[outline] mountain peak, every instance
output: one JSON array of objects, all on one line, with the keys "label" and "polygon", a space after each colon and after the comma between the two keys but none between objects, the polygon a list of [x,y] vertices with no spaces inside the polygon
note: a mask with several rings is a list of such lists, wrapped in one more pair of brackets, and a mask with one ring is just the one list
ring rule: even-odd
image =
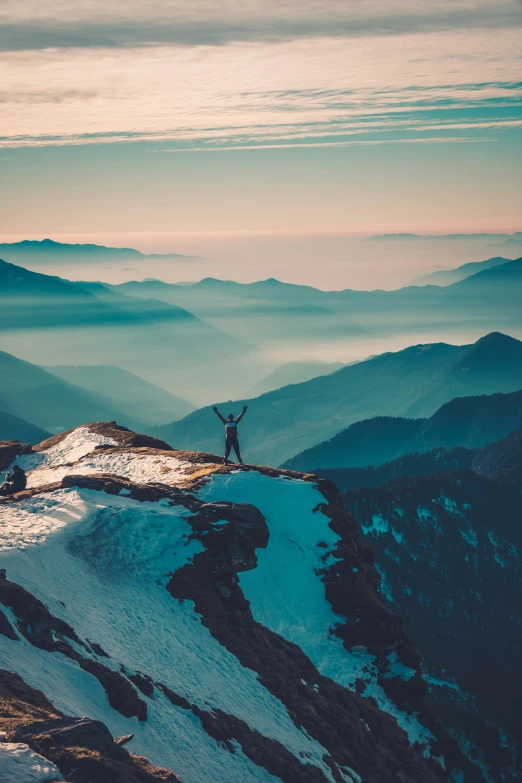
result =
[{"label": "mountain peak", "polygon": [[477,340],[473,347],[476,349],[513,350],[519,351],[522,347],[521,341],[509,335],[499,332],[491,332]]}]

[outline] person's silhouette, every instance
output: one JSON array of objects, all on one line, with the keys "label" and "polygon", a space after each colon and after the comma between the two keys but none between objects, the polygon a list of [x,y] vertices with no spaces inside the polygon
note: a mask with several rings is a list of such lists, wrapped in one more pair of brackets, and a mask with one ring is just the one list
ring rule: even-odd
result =
[{"label": "person's silhouette", "polygon": [[219,412],[217,406],[214,406],[213,410],[225,426],[225,431],[226,435],[225,446],[224,464],[229,464],[229,456],[232,448],[234,450],[239,464],[243,464],[240,452],[240,448],[238,438],[238,428],[237,426],[243,417],[247,409],[247,405],[244,405],[242,411],[235,420],[233,414],[229,414],[226,420]]}]

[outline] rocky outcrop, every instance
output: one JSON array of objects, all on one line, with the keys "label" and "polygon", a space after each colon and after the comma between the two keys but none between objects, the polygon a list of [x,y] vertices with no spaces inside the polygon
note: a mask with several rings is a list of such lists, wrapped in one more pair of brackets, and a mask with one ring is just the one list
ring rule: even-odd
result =
[{"label": "rocky outcrop", "polygon": [[[114,421],[108,421],[106,422],[96,422],[88,425],[91,432],[114,439],[119,446],[126,447],[147,447],[164,450],[173,451],[172,447],[160,439],[148,435],[136,433],[129,429],[119,425]],[[45,451],[63,441],[75,429],[71,429],[55,435],[34,447],[34,451]]]},{"label": "rocky outcrop", "polygon": [[155,767],[142,757],[131,755],[119,742],[115,741],[105,725],[100,721],[66,716],[55,708],[43,693],[29,686],[18,675],[0,669],[0,720],[9,742],[23,743],[55,764],[69,783],[117,783],[181,783],[180,778],[173,772]]},{"label": "rocky outcrop", "polygon": [[[191,520],[195,535],[205,542],[206,550],[195,557],[194,562],[175,573],[167,587],[174,597],[194,601],[196,609],[213,635],[246,666],[256,671],[265,687],[286,705],[296,725],[301,725],[329,751],[331,768],[346,766],[355,769],[362,778],[377,782],[390,780],[390,769],[402,770],[403,780],[419,782],[446,778],[442,769],[412,752],[404,733],[393,719],[375,707],[371,701],[349,692],[319,673],[299,647],[284,640],[253,619],[249,606],[238,584],[238,573],[255,567],[255,548],[266,545],[266,530],[254,509],[245,515],[245,509],[238,509],[240,519],[227,516],[228,525],[217,529],[212,525],[212,513],[223,519],[224,508],[217,503],[214,509],[203,507],[204,517],[197,515]],[[379,602],[374,591],[380,577],[372,565],[373,553],[365,543],[359,540],[357,524],[344,510],[336,490],[329,482],[319,481],[326,503],[318,511],[331,518],[333,527],[342,538],[336,556],[342,564],[325,569],[323,576],[329,598],[335,611],[349,620],[336,630],[348,648],[363,645],[383,659],[383,676],[387,669],[386,656],[394,648],[406,666],[414,666],[418,672],[413,682],[383,677],[381,681],[390,694],[407,710],[420,712],[425,723],[438,739],[432,755],[443,755],[450,769],[463,761],[456,746],[429,712],[424,703],[426,688],[420,674],[420,656],[402,629],[402,619]]]},{"label": "rocky outcrop", "polygon": [[[204,781],[236,783],[247,769],[249,781],[265,780],[267,772],[285,783],[359,783],[440,783],[469,765],[428,706],[420,656],[397,611],[383,603],[378,594],[380,579],[372,548],[361,538],[358,523],[344,508],[337,488],[325,479],[267,467],[222,466],[215,456],[159,448],[109,421],[85,429],[86,456],[77,437],[69,459],[65,439],[40,444],[38,455],[52,449],[53,461],[37,460],[45,480],[0,503],[4,519],[37,526],[40,513],[60,516],[45,542],[57,565],[67,567],[69,591],[74,593],[78,573],[94,591],[82,590],[80,603],[49,585],[46,568],[31,580],[32,588],[8,569],[0,583],[0,602],[7,608],[0,620],[0,636],[16,671],[15,646],[33,651],[72,662],[55,670],[74,673],[68,688],[103,686],[103,717],[122,741],[114,743],[121,752],[131,733],[155,743],[159,724],[173,732],[173,742],[192,744],[219,758],[219,773],[204,774]],[[258,570],[260,553],[276,545],[272,518],[250,503],[205,499],[205,488],[215,481],[217,487],[240,476],[245,486],[291,486],[304,501],[306,524],[328,538],[329,543],[315,539],[310,576],[333,620],[325,632],[325,649],[340,650],[339,664],[357,672],[343,684],[322,674],[312,654],[253,613],[239,575]],[[54,720],[23,739],[62,769],[69,769],[68,741],[81,736],[87,758],[102,753],[107,733],[93,721],[60,723],[62,713],[37,718]],[[83,623],[84,594],[93,596],[98,614],[111,610],[111,623]],[[235,687],[232,676],[242,683],[255,706],[235,704],[222,689]],[[198,654],[215,670],[215,680],[201,685],[207,673],[198,668]],[[167,459],[176,465],[170,485],[161,482]],[[154,759],[162,764],[170,749],[157,742]],[[147,481],[133,480],[142,465],[148,466]],[[103,771],[85,764],[89,775],[104,780]],[[193,670],[180,679],[186,663],[179,651],[192,661]],[[364,673],[353,663],[363,651],[366,660]],[[89,431],[109,439],[94,447]],[[187,635],[188,645],[176,647],[175,635]],[[194,782],[195,774],[186,764],[179,769]],[[112,745],[106,753],[115,763],[120,760]],[[47,591],[52,595],[52,613],[45,604]],[[155,647],[153,657],[143,648],[149,644]],[[159,571],[151,566],[153,558],[159,558]],[[139,613],[141,599],[146,600],[146,611]],[[96,472],[101,464],[112,472]],[[470,773],[471,783],[483,779]]]},{"label": "rocky outcrop", "polygon": [[22,443],[18,441],[0,441],[0,471],[5,470],[13,461],[17,457],[22,454],[30,453],[32,449],[31,445],[28,443]]},{"label": "rocky outcrop", "polygon": [[[81,668],[95,677],[106,691],[109,703],[112,707],[126,717],[136,716],[141,721],[147,720],[147,706],[138,696],[136,689],[119,671],[112,670],[102,663],[89,657],[91,651],[86,643],[82,641],[68,624],[53,616],[41,602],[22,587],[4,578],[0,580],[0,603],[11,609],[17,621],[17,630],[33,645],[48,652],[57,652],[77,662]],[[3,613],[0,622],[0,633],[4,627],[4,635],[14,640],[19,638]],[[85,650],[85,655],[80,654],[73,644]]]}]

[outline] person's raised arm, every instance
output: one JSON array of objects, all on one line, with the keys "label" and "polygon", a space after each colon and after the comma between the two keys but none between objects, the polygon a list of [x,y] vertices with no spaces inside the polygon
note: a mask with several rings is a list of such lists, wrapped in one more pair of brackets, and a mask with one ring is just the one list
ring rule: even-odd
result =
[{"label": "person's raised arm", "polygon": [[215,405],[213,408],[213,409],[216,414],[223,424],[227,423],[223,416],[219,413],[218,409]]},{"label": "person's raised arm", "polygon": [[236,423],[239,423],[243,417],[247,409],[247,407],[248,406],[244,405],[242,411],[239,415],[236,420]]}]

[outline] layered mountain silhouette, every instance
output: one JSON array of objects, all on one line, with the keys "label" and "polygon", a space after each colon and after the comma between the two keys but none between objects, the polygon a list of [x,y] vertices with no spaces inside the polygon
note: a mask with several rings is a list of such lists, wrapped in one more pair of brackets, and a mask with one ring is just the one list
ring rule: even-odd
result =
[{"label": "layered mountain silhouette", "polygon": [[[230,373],[235,366],[238,379],[249,372],[237,367],[234,353],[247,350],[245,343],[230,336],[184,309],[158,300],[133,298],[116,292],[100,284],[80,284],[33,272],[0,260],[0,328],[4,336],[4,347],[39,364],[77,364],[79,355],[83,363],[116,365],[140,375],[146,374],[147,379],[176,393],[177,388],[189,396],[195,391],[196,398],[212,380],[217,389],[228,384]],[[27,339],[31,332],[39,339]]]},{"label": "layered mountain silhouette", "polygon": [[275,279],[246,284],[207,278],[197,283],[180,285],[164,283],[156,280],[139,282],[131,282],[112,287],[113,289],[135,297],[155,297],[168,303],[183,306],[226,332],[250,341],[257,345],[294,341],[302,342],[306,340],[320,341],[353,338],[365,338],[369,331],[353,320],[345,309],[333,309],[327,293],[311,287],[284,283]]},{"label": "layered mountain silhouette", "polygon": [[[522,388],[522,343],[516,339],[494,332],[471,345],[457,346],[442,343],[416,346],[394,353],[388,353],[342,369],[330,375],[268,393],[258,398],[222,404],[223,413],[238,413],[243,404],[249,404],[248,416],[242,424],[242,442],[245,460],[255,459],[257,463],[282,464],[301,451],[334,436],[354,422],[373,416],[429,417],[444,403],[459,396],[512,392]],[[180,421],[157,429],[157,435],[178,448],[195,448],[219,453],[222,447],[222,434],[214,419],[212,408],[201,408]],[[382,456],[384,460],[396,457],[396,453]],[[309,467],[322,467],[317,462]],[[412,422],[411,433],[417,425]]]},{"label": "layered mountain silhouette", "polygon": [[265,377],[256,384],[250,391],[249,396],[255,397],[270,391],[292,384],[300,383],[316,377],[331,374],[345,365],[336,361],[331,363],[316,361],[294,361],[283,364],[277,367]]},{"label": "layered mountain silhouette", "polygon": [[324,467],[361,467],[367,465],[379,465],[411,452],[426,452],[437,447],[465,446],[469,448],[480,447],[505,435],[522,423],[522,391],[506,394],[482,395],[454,399],[440,408],[428,419],[377,417],[357,422],[328,441],[319,444],[287,461],[285,467],[306,471]]},{"label": "layered mountain silhouette", "polygon": [[118,367],[106,365],[74,365],[72,366],[57,366],[43,367],[46,371],[67,382],[107,399],[109,404],[120,411],[120,416],[129,416],[149,424],[165,423],[173,416],[180,419],[194,410],[195,406],[188,401],[146,381],[142,378]]},{"label": "layered mountain silhouette", "polygon": [[[342,495],[346,509],[359,517],[364,535],[377,552],[376,564],[382,578],[381,593],[391,609],[404,615],[406,629],[413,629],[425,662],[430,691],[430,703],[471,760],[480,765],[489,780],[510,783],[518,779],[521,748],[520,716],[521,682],[518,672],[522,645],[522,617],[518,590],[522,575],[520,510],[522,502],[522,426],[496,443],[490,444],[473,455],[472,470],[441,465],[442,470],[420,475],[403,475],[382,485],[349,490]],[[426,455],[412,455],[403,461],[404,468],[418,474],[426,464]]]},{"label": "layered mountain silhouette", "polygon": [[[39,367],[0,351],[0,373],[10,381],[3,386],[0,402],[0,410],[26,420],[17,425],[17,430],[13,429],[15,422],[4,417],[0,423],[0,439],[11,439],[18,432],[17,439],[37,443],[50,432],[55,432],[66,427],[76,426],[79,422],[99,419],[102,413],[104,419],[119,419],[126,424],[146,430],[160,422],[168,421],[173,414],[181,418],[186,412],[195,409],[190,403],[118,367],[106,366],[71,366]],[[22,424],[34,429],[34,434],[23,435]]]},{"label": "layered mountain silhouette", "polygon": [[120,248],[110,247],[94,244],[72,244],[58,242],[50,239],[42,240],[25,240],[14,243],[0,243],[0,258],[16,263],[35,265],[39,264],[52,265],[79,263],[124,262],[129,261],[190,259],[192,257],[179,254],[144,254],[134,248]]},{"label": "layered mountain silhouette", "polygon": [[393,460],[379,464],[371,464],[361,467],[314,468],[313,473],[334,482],[342,491],[362,487],[371,487],[380,485],[402,476],[416,476],[430,473],[463,468],[472,469],[474,459],[479,450],[462,447],[449,448],[439,447],[425,452],[410,452]]},{"label": "layered mountain silhouette", "polygon": [[[0,372],[2,377],[10,380],[2,387],[2,400],[14,414],[47,431],[55,432],[75,426],[81,421],[95,421],[101,419],[115,419],[118,414],[117,403],[107,397],[100,396],[65,381],[39,367],[4,352],[0,352]],[[123,414],[119,417],[139,421],[138,417],[128,417]]]},{"label": "layered mountain silhouette", "polygon": [[[287,284],[273,279],[247,284],[209,278],[193,284],[173,285],[154,280],[127,283],[113,288],[136,297],[152,297],[186,308],[227,332],[261,345],[303,339],[318,342],[352,339],[364,341],[374,334],[393,335],[411,334],[412,338],[422,329],[424,333],[435,330],[460,333],[473,329],[485,332],[522,325],[522,316],[518,302],[522,295],[521,262],[505,260],[504,264],[471,275],[464,280],[445,287],[432,285],[415,285],[392,291],[357,291],[353,290],[325,291],[308,286]],[[488,287],[488,297],[484,300],[484,284]]]},{"label": "layered mountain silhouette", "polygon": [[436,271],[418,278],[413,281],[413,285],[434,285],[445,286],[467,278],[479,272],[505,264],[511,260],[500,256],[496,256],[480,262],[470,262],[453,269],[445,269]]},{"label": "layered mountain silhouette", "polygon": [[[35,444],[49,437],[50,433],[43,429],[12,414],[0,409],[0,436],[0,440],[16,440]],[[0,399],[0,408],[4,403]]]}]

